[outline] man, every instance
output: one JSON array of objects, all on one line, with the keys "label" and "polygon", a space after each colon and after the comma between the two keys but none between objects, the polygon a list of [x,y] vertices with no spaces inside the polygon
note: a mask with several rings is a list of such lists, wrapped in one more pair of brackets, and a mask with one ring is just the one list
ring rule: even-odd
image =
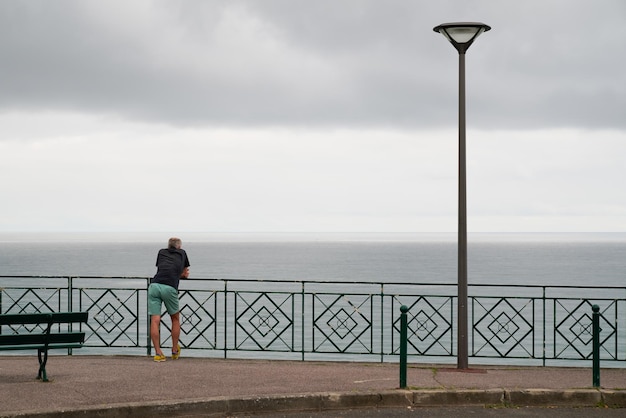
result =
[{"label": "man", "polygon": [[187,278],[189,274],[189,268],[190,264],[186,253],[182,248],[182,240],[174,237],[169,239],[167,248],[159,250],[156,263],[157,271],[148,289],[148,313],[151,317],[150,334],[155,351],[154,361],[161,362],[167,360],[160,347],[160,325],[162,304],[164,304],[171,319],[172,355],[173,360],[178,359],[181,351],[179,343],[180,329],[180,318],[178,292],[179,278]]}]

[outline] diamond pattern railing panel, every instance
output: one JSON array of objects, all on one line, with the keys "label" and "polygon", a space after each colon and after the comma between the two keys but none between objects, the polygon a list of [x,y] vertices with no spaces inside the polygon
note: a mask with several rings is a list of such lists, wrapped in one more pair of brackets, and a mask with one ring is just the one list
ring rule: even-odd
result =
[{"label": "diamond pattern railing panel", "polygon": [[79,292],[79,304],[77,310],[89,312],[89,320],[87,327],[91,332],[86,334],[85,345],[90,346],[119,347],[140,347],[139,330],[140,323],[138,309],[139,303],[139,291],[132,289],[89,289],[81,288]]},{"label": "diamond pattern railing panel", "polygon": [[240,292],[236,294],[235,311],[235,349],[242,350],[283,351],[289,352],[294,351],[294,295],[278,293],[263,293]]},{"label": "diamond pattern railing panel", "polygon": [[[618,359],[618,324],[617,301],[603,300],[593,300],[585,299],[581,300],[561,299],[555,299],[553,303],[554,307],[554,344],[553,359],[592,359],[592,320],[591,307],[595,304],[601,306],[600,326],[601,330],[601,357],[615,360]],[[611,322],[611,318],[615,318],[615,322]]]},{"label": "diamond pattern railing panel", "polygon": [[319,353],[349,353],[370,354],[374,353],[372,295],[324,294],[314,294],[312,317],[313,328],[312,351]]},{"label": "diamond pattern railing panel", "polygon": [[46,312],[54,312],[63,310],[67,310],[67,296],[68,290],[61,288],[52,288],[48,289],[44,288],[5,288],[0,290],[2,295],[1,301],[2,301],[0,313],[5,314],[33,313]]},{"label": "diamond pattern railing panel", "polygon": [[[409,355],[436,356],[449,356],[453,354],[453,327],[451,315],[453,311],[453,298],[441,296],[421,296],[416,298],[404,297],[400,300],[395,297],[396,306],[406,305],[409,309],[407,315],[407,332],[408,342],[407,347]],[[400,328],[400,317],[395,317],[393,323],[394,334],[399,338]],[[399,341],[394,346],[394,353],[399,353]]]},{"label": "diamond pattern railing panel", "polygon": [[535,323],[534,319],[535,311],[534,299],[528,298],[513,299],[509,298],[485,298],[473,297],[472,301],[473,315],[473,356],[484,356],[528,358],[535,358]]},{"label": "diamond pattern railing panel", "polygon": [[[66,306],[68,289],[58,288],[43,289],[39,288],[4,288],[0,290],[0,314],[36,313],[55,312],[68,309]],[[6,326],[4,332],[16,333],[25,332],[32,332],[36,330],[44,331],[45,326],[40,324],[33,324],[31,325],[22,325]],[[57,329],[62,329],[60,323]]]},{"label": "diamond pattern railing panel", "polygon": [[[181,333],[179,339],[180,345],[186,347],[192,347],[200,349],[217,349],[217,314],[216,291],[195,290],[193,291],[179,291],[179,298]],[[162,320],[161,343],[165,345],[171,344],[171,327],[166,310],[161,315]]]}]

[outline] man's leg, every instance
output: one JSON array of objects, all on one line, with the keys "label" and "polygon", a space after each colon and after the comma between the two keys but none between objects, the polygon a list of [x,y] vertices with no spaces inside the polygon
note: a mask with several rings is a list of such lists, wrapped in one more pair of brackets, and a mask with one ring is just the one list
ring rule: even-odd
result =
[{"label": "man's leg", "polygon": [[180,332],[180,312],[176,312],[175,314],[170,315],[171,319],[172,327],[171,331],[172,341],[172,352],[177,352],[178,348]]},{"label": "man's leg", "polygon": [[153,346],[157,355],[163,355],[160,345],[160,325],[161,315],[151,315],[150,334]]}]

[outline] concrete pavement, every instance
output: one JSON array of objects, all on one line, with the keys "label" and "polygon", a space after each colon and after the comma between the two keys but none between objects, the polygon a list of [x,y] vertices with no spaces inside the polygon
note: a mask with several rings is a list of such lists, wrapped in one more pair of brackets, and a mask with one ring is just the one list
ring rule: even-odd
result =
[{"label": "concrete pavement", "polygon": [[407,377],[408,389],[399,389],[399,365],[386,363],[316,362],[184,358],[184,352],[180,360],[155,363],[151,357],[127,356],[60,355],[50,357],[47,369],[50,382],[45,383],[35,380],[38,364],[36,355],[0,356],[0,417],[62,417],[213,416],[227,416],[239,413],[257,413],[273,411],[314,411],[353,408],[444,405],[527,406],[606,406],[626,408],[626,369],[601,369],[601,389],[592,388],[592,368],[482,367],[461,372],[451,365],[409,365]]}]

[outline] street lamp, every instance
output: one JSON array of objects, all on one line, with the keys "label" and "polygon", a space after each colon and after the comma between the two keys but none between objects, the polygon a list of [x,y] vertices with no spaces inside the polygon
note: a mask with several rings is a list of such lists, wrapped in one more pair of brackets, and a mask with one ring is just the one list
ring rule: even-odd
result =
[{"label": "street lamp", "polygon": [[488,31],[492,28],[484,23],[470,22],[458,22],[454,23],[445,23],[435,27],[434,31],[443,34],[459,52],[459,174],[458,223],[458,321],[457,326],[458,330],[457,343],[457,369],[468,369],[468,317],[467,250],[467,215],[466,192],[466,129],[465,106],[465,54],[467,50],[479,35],[484,32]]}]

